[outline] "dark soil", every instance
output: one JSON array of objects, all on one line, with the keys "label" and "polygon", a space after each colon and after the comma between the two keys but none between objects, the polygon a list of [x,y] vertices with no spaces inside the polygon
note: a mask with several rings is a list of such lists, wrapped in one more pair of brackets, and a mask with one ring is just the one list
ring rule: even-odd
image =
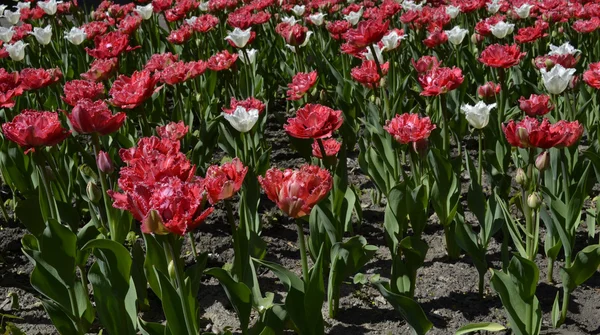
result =
[{"label": "dark soil", "polygon": [[[486,276],[486,294],[482,300],[477,293],[478,274],[469,257],[464,255],[457,261],[449,261],[446,256],[443,231],[433,214],[424,236],[430,247],[424,267],[419,269],[416,298],[435,327],[429,334],[452,334],[460,327],[472,322],[496,322],[507,325],[507,320],[499,298],[489,287],[489,275]],[[29,283],[29,273],[33,268],[21,251],[20,239],[27,231],[16,224],[10,224],[0,229],[0,313],[16,315],[21,319],[11,320],[27,334],[57,334],[50,322]],[[355,285],[350,278],[343,287],[338,320],[326,319],[328,334],[409,334],[409,328],[399,315],[380,295],[376,289],[368,285]],[[547,264],[540,253],[537,263],[540,270],[540,282],[537,292],[544,314],[542,330],[544,334],[600,334],[600,277],[598,273],[573,293],[567,323],[557,330],[552,329],[549,315],[556,294],[561,291],[560,285],[545,283]],[[360,170],[355,155],[348,159],[350,181],[360,189],[364,218],[357,233],[366,237],[369,243],[379,247],[377,255],[360,271],[367,274],[380,274],[384,278],[388,277],[391,266],[390,253],[385,245],[382,225],[384,213],[382,205],[373,204],[369,195],[374,186]],[[265,198],[262,204],[264,227],[262,236],[268,246],[268,258],[299,274],[301,270],[298,250],[296,246],[297,236],[293,222],[281,215],[274,205]],[[210,253],[209,266],[221,266],[232,259],[233,253],[229,229],[222,209],[218,209],[195,234],[197,248]],[[237,318],[220,285],[213,279],[205,279],[198,298],[202,308],[207,330],[217,332],[227,327],[238,328]],[[272,161],[278,167],[295,167],[305,162],[289,146],[286,133],[276,124],[266,132],[273,147]],[[270,272],[259,269],[261,291],[275,292],[276,300],[284,300],[283,287]],[[144,320],[159,322],[164,320],[159,300],[150,295],[151,309],[140,314]],[[492,267],[500,269],[500,243],[493,240],[490,245],[488,256]],[[12,311],[8,294],[15,292],[20,298],[20,308]],[[559,279],[560,261],[555,267],[554,278]],[[190,248],[184,249],[184,257],[191,261]],[[322,314],[328,315],[325,302]]]}]

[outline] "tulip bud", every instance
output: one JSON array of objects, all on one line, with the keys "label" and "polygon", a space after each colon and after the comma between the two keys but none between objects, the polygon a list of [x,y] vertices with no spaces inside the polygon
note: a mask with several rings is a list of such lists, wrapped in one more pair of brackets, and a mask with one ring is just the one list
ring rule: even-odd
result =
[{"label": "tulip bud", "polygon": [[515,178],[517,183],[522,186],[526,185],[528,180],[527,181],[527,177],[523,169],[521,168],[517,169],[517,170]]},{"label": "tulip bud", "polygon": [[110,174],[114,171],[114,167],[112,163],[112,161],[108,155],[108,154],[101,150],[98,154],[97,159],[97,163],[98,169],[102,172],[106,174]]},{"label": "tulip bud", "polygon": [[536,192],[534,192],[529,195],[527,199],[527,204],[530,208],[535,209],[539,208],[542,202],[539,196]]},{"label": "tulip bud", "polygon": [[87,185],[86,190],[87,196],[90,200],[92,203],[97,204],[100,200],[102,197],[102,192],[100,188],[94,183],[91,180]]},{"label": "tulip bud", "polygon": [[381,78],[380,81],[380,86],[381,88],[385,88],[386,86],[387,80],[386,82],[386,78],[385,76]]},{"label": "tulip bud", "polygon": [[489,82],[479,87],[477,92],[480,99],[488,101],[491,100],[495,99],[496,94],[500,93],[501,87],[499,84],[495,84],[494,82]]},{"label": "tulip bud", "polygon": [[545,60],[544,65],[545,63],[545,67],[548,71],[549,70],[555,65],[554,61],[548,58],[548,59]]},{"label": "tulip bud", "polygon": [[545,171],[549,166],[550,164],[550,160],[549,153],[548,151],[544,151],[536,158],[535,163],[536,168],[541,172]]},{"label": "tulip bud", "polygon": [[420,139],[420,140],[413,142],[413,148],[415,152],[419,154],[420,157],[425,157],[427,154],[429,146],[428,145],[428,140],[426,139]]},{"label": "tulip bud", "polygon": [[325,90],[324,89],[320,91],[320,95],[319,98],[321,102],[326,102],[327,96],[327,94]]},{"label": "tulip bud", "polygon": [[517,131],[517,134],[519,139],[521,143],[528,146],[529,144],[529,134],[527,129],[522,127],[519,127]]},{"label": "tulip bud", "polygon": [[175,264],[173,260],[171,260],[168,265],[168,273],[171,278],[176,278],[175,268]]},{"label": "tulip bud", "polygon": [[475,33],[471,36],[471,40],[473,44],[478,44],[482,43],[485,39],[485,37],[477,33]]}]

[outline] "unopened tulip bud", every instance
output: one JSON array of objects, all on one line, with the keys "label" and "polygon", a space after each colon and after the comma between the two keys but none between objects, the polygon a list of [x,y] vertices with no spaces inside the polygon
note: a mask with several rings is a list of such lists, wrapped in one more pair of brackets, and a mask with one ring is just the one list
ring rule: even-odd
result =
[{"label": "unopened tulip bud", "polygon": [[548,151],[544,151],[536,158],[535,163],[536,168],[541,172],[546,170],[550,165],[550,160],[549,153]]},{"label": "unopened tulip bud", "polygon": [[98,154],[97,159],[97,163],[98,169],[102,172],[106,174],[110,174],[114,171],[114,167],[112,161],[108,155],[108,154],[101,150]]},{"label": "unopened tulip bud", "polygon": [[517,170],[515,178],[517,183],[522,186],[523,186],[527,184],[527,177],[523,169],[521,168],[517,169]]},{"label": "unopened tulip bud", "polygon": [[517,133],[519,139],[521,143],[528,145],[529,143],[529,134],[527,129],[520,127],[522,128],[518,128]]},{"label": "unopened tulip bud", "polygon": [[325,90],[321,90],[320,93],[320,97],[319,97],[321,102],[325,102],[327,98],[327,94]]},{"label": "unopened tulip bud", "polygon": [[380,86],[381,88],[385,88],[386,86],[387,80],[386,82],[386,78],[385,76],[381,78],[380,81]]},{"label": "unopened tulip bud", "polygon": [[173,260],[171,260],[168,265],[168,273],[171,278],[176,278],[175,265]]},{"label": "unopened tulip bud", "polygon": [[551,59],[546,59],[544,63],[546,68],[547,69],[551,69],[555,64]]},{"label": "unopened tulip bud", "polygon": [[530,208],[535,209],[539,208],[540,207],[542,202],[539,196],[536,192],[534,192],[529,195],[527,199],[527,204]]},{"label": "unopened tulip bud", "polygon": [[482,43],[485,39],[485,37],[477,33],[475,33],[471,36],[471,40],[473,44],[478,44]]},{"label": "unopened tulip bud", "polygon": [[87,196],[92,203],[97,204],[100,200],[102,197],[102,192],[100,188],[94,183],[90,181],[87,185],[86,190],[86,192]]}]

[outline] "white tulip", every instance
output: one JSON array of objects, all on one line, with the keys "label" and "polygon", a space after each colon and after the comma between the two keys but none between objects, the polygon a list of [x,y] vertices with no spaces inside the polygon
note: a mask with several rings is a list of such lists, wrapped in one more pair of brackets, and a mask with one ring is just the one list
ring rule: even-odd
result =
[{"label": "white tulip", "polygon": [[514,29],[515,24],[505,23],[504,21],[500,21],[494,25],[490,26],[490,30],[493,35],[498,38],[503,38],[512,33]]},{"label": "white tulip", "polygon": [[2,27],[0,27],[0,40],[4,42],[4,43],[8,43],[11,41],[14,34],[14,30],[12,26],[8,28]]},{"label": "white tulip", "polygon": [[7,19],[8,22],[12,25],[14,25],[18,23],[20,19],[20,15],[21,15],[19,10],[14,11],[6,10],[5,10],[3,14],[3,17]]},{"label": "white tulip", "polygon": [[452,19],[456,18],[458,16],[460,12],[460,9],[461,8],[450,5],[449,4],[446,8],[446,14],[448,14],[451,18]]},{"label": "white tulip", "polygon": [[323,14],[319,12],[314,14],[309,15],[309,18],[312,23],[317,26],[318,26],[322,25],[324,21],[324,16],[325,18],[326,14]]},{"label": "white tulip", "polygon": [[518,17],[524,19],[529,17],[531,8],[533,8],[533,6],[529,4],[524,4],[517,8],[515,7],[514,9]]},{"label": "white tulip", "polygon": [[7,44],[5,45],[5,49],[8,53],[10,57],[13,61],[21,61],[24,59],[25,55],[25,47],[29,45],[28,44],[24,42],[20,40],[13,44]]},{"label": "white tulip", "polygon": [[362,16],[363,12],[363,7],[361,7],[359,11],[355,12],[351,12],[347,15],[344,16],[344,19],[350,23],[352,25],[356,25]]},{"label": "white tulip", "polygon": [[144,6],[136,6],[135,11],[137,13],[141,16],[143,20],[147,20],[151,18],[153,13],[153,7],[152,3],[150,3]]},{"label": "white tulip", "polygon": [[57,11],[57,5],[63,2],[61,1],[52,0],[49,0],[45,1],[41,1],[36,4],[47,14],[50,15],[55,15]]},{"label": "white tulip", "polygon": [[492,2],[487,4],[487,11],[492,14],[494,14],[498,12],[501,6],[498,0],[493,0]]},{"label": "white tulip", "polygon": [[282,22],[287,23],[291,26],[295,25],[298,21],[295,17],[291,17],[284,16],[281,20]]},{"label": "white tulip", "polygon": [[188,25],[193,26],[195,23],[197,19],[196,15],[189,18],[190,19],[185,19],[185,21]]},{"label": "white tulip", "polygon": [[237,106],[232,114],[223,113],[224,118],[228,121],[233,128],[240,132],[244,133],[250,131],[257,122],[259,117],[259,113],[257,109],[252,109],[248,110],[241,106]]},{"label": "white tulip", "polygon": [[568,69],[557,63],[549,72],[544,68],[540,69],[544,85],[549,93],[554,94],[560,94],[566,89],[570,82],[576,71],[575,69]]},{"label": "white tulip", "polygon": [[406,0],[402,3],[402,7],[407,11],[412,11],[410,10],[419,11],[423,10],[424,2],[418,4],[411,0]]},{"label": "white tulip", "polygon": [[209,5],[208,1],[204,2],[201,2],[199,6],[199,9],[204,12],[207,12],[209,9]]},{"label": "white tulip", "polygon": [[30,7],[31,3],[27,2],[19,2],[14,6],[20,11],[22,9],[30,9]]},{"label": "white tulip", "polygon": [[465,37],[468,33],[469,31],[468,29],[464,29],[459,26],[455,26],[450,30],[445,30],[445,32],[448,37],[448,41],[455,45],[457,45],[461,44]]},{"label": "white tulip", "polygon": [[243,50],[239,50],[238,52],[239,58],[242,62],[243,63],[247,65],[254,64],[256,60],[256,57],[258,50],[254,49],[247,49],[246,52],[248,57],[246,59],[246,55]]},{"label": "white tulip", "polygon": [[400,44],[402,39],[407,38],[405,34],[400,35],[397,30],[392,30],[381,39],[383,46],[381,49],[383,51],[387,51],[396,49]]},{"label": "white tulip", "polygon": [[292,8],[292,12],[297,16],[302,16],[304,14],[305,10],[305,6],[303,5],[296,5]]},{"label": "white tulip", "polygon": [[225,40],[228,40],[232,42],[236,47],[241,48],[245,47],[251,37],[251,28],[244,30],[241,29],[237,27],[232,31],[229,31],[227,37],[226,35]]},{"label": "white tulip", "polygon": [[28,33],[32,35],[34,35],[39,44],[45,45],[49,44],[51,42],[52,34],[52,29],[51,25],[49,25],[44,28],[41,28],[37,27],[33,28],[33,32]]},{"label": "white tulip", "polygon": [[[378,62],[381,64],[383,64],[384,63],[383,58],[382,51],[376,43],[375,45],[374,43],[373,48],[377,57]],[[372,61],[375,59],[372,53],[371,48],[366,48],[366,50],[363,54],[366,60]]]},{"label": "white tulip", "polygon": [[87,38],[87,36],[84,30],[84,29],[79,28],[77,27],[73,27],[69,32],[65,33],[65,39],[66,39],[71,43],[75,45],[79,45],[84,42]]},{"label": "white tulip", "polygon": [[577,53],[582,52],[578,49],[575,49],[569,42],[565,42],[565,43],[559,46],[556,46],[551,44],[550,46],[550,50],[552,50],[547,54],[550,55],[573,55]]},{"label": "white tulip", "polygon": [[7,6],[5,5],[0,5],[0,17],[3,16],[5,9],[6,11]]},{"label": "white tulip", "polygon": [[462,104],[461,109],[465,114],[465,118],[473,128],[480,129],[484,128],[489,122],[489,118],[491,110],[496,107],[496,103],[488,105],[483,102],[484,101],[480,101],[473,106],[468,104]]}]

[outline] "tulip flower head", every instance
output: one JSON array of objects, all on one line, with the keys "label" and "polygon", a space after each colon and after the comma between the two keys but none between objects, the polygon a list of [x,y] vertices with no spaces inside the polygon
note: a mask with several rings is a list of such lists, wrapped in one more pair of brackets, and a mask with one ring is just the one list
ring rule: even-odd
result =
[{"label": "tulip flower head", "polygon": [[0,40],[4,42],[5,43],[9,43],[12,39],[15,32],[13,27],[12,26],[7,28],[5,27],[0,27]]},{"label": "tulip flower head", "polygon": [[542,75],[542,79],[547,91],[552,94],[560,94],[566,89],[574,75],[577,70],[572,68],[568,69],[557,63],[549,72],[545,68],[539,69]]},{"label": "tulip flower head", "polygon": [[57,113],[53,112],[30,110],[25,110],[14,117],[12,121],[2,124],[2,130],[6,138],[11,141],[16,143],[25,150],[26,154],[33,151],[37,148],[47,146],[53,146],[61,142],[69,136],[71,132],[64,128],[62,126]]},{"label": "tulip flower head", "polygon": [[65,39],[66,39],[71,43],[75,45],[79,45],[84,42],[87,38],[87,36],[84,29],[83,29],[76,27],[72,27],[70,31],[65,33]]},{"label": "tulip flower head", "polygon": [[251,37],[251,28],[244,30],[241,29],[236,27],[233,31],[228,32],[228,35],[224,39],[228,41],[238,48],[244,48],[248,43]]},{"label": "tulip flower head", "polygon": [[468,29],[464,29],[459,26],[455,26],[450,30],[446,30],[445,32],[448,37],[448,41],[455,45],[457,45],[461,44],[465,37],[468,33]]},{"label": "tulip flower head", "polygon": [[208,194],[208,198],[211,204],[215,204],[220,201],[229,199],[235,195],[241,188],[249,167],[244,166],[240,159],[236,157],[231,161],[220,165],[213,165],[208,168],[204,182],[205,188]]},{"label": "tulip flower head", "polygon": [[577,121],[569,122],[562,120],[552,125],[545,117],[540,123],[536,118],[528,117],[518,122],[511,121],[502,127],[505,134],[507,141],[513,146],[524,148],[536,147],[546,149],[554,147],[560,148],[565,147],[569,147],[575,144],[579,139],[583,132],[583,126]]},{"label": "tulip flower head", "polygon": [[481,129],[485,127],[489,122],[489,118],[491,110],[496,107],[496,102],[488,105],[483,102],[484,101],[480,101],[473,106],[468,104],[462,104],[461,109],[465,114],[465,118],[473,128],[477,129]]},{"label": "tulip flower head", "polygon": [[425,140],[429,137],[431,133],[436,127],[436,125],[431,123],[430,117],[425,117],[421,118],[418,114],[410,114],[406,113],[401,115],[397,114],[392,120],[388,120],[383,128],[398,142],[402,144],[407,144],[413,142],[417,142]]},{"label": "tulip flower head", "polygon": [[144,6],[141,6],[139,5],[133,10],[141,16],[143,20],[147,20],[150,19],[153,13],[153,5],[154,4],[150,3]]},{"label": "tulip flower head", "polygon": [[163,126],[159,126],[155,129],[160,138],[165,138],[174,141],[178,141],[185,137],[189,130],[189,127],[185,125],[183,121],[176,122],[171,122]]},{"label": "tulip flower head", "polygon": [[80,134],[86,134],[97,133],[101,135],[105,135],[116,132],[123,124],[127,115],[122,112],[113,115],[106,103],[102,100],[95,101],[85,98],[86,99],[79,100],[68,117],[73,129]]},{"label": "tulip flower head", "polygon": [[447,13],[450,17],[452,19],[456,18],[460,13],[460,9],[461,8],[450,5],[447,5],[445,9],[446,15]]},{"label": "tulip flower head", "polygon": [[317,26],[321,26],[324,22],[324,20],[325,16],[327,15],[319,12],[317,13],[316,13],[309,15],[309,19],[311,23]]},{"label": "tulip flower head", "polygon": [[338,110],[334,110],[326,106],[315,104],[308,104],[297,110],[296,117],[288,119],[286,125],[285,123],[284,128],[289,135],[296,138],[307,139],[318,139],[331,137],[333,132],[341,127],[343,122],[342,111]]},{"label": "tulip flower head", "polygon": [[14,61],[22,61],[25,57],[25,47],[29,45],[20,40],[12,44],[6,44],[5,47],[6,52],[8,53],[10,58]]},{"label": "tulip flower head", "polygon": [[33,32],[28,33],[32,35],[33,35],[40,44],[45,45],[49,44],[51,42],[52,34],[52,27],[53,26],[49,25],[44,28],[35,27],[33,28]]},{"label": "tulip flower head", "polygon": [[530,10],[534,7],[532,5],[525,3],[519,7],[515,7],[514,10],[518,17],[522,19],[528,18],[530,14]]},{"label": "tulip flower head", "polygon": [[38,7],[39,7],[48,15],[55,15],[57,11],[58,5],[59,4],[63,2],[61,1],[51,0],[47,0],[45,1],[41,1],[37,2]]},{"label": "tulip flower head", "polygon": [[247,109],[242,106],[237,106],[235,110],[231,113],[222,112],[224,117],[230,124],[233,128],[242,133],[250,131],[254,126],[258,120],[259,116],[259,111],[253,108],[251,109]]}]

